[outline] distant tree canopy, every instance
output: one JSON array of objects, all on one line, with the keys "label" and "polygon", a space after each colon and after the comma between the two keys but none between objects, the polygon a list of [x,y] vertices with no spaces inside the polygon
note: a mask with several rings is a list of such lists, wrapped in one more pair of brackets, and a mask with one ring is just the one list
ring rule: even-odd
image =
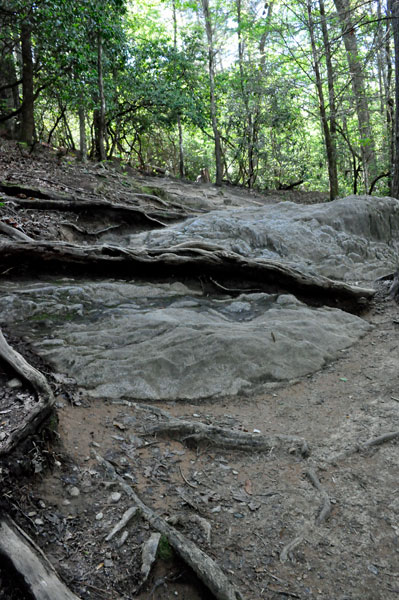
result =
[{"label": "distant tree canopy", "polygon": [[331,198],[351,192],[399,195],[399,120],[396,108],[399,102],[399,0],[356,2],[352,0],[268,0],[135,0],[0,0],[0,133],[29,145],[41,141],[79,151],[82,159],[108,160],[117,158],[147,172],[157,168],[175,175],[195,179],[202,169],[208,169],[216,183],[228,182],[261,189],[286,188],[300,183],[306,189],[329,189]]}]

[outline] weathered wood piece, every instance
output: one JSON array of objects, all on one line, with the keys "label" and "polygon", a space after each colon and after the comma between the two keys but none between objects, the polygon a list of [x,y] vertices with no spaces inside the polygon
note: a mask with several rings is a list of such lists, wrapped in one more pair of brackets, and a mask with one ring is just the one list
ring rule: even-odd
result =
[{"label": "weathered wood piece", "polygon": [[8,344],[0,329],[0,357],[8,363],[18,374],[32,386],[36,393],[37,397],[37,401],[21,421],[19,422],[18,427],[13,430],[10,435],[0,442],[0,456],[9,453],[12,448],[23,439],[32,433],[36,431],[39,426],[50,414],[53,409],[54,401],[54,397],[51,389],[44,375],[32,366],[16,351]]},{"label": "weathered wood piece", "polygon": [[169,543],[180,556],[191,568],[212,593],[217,600],[242,600],[242,596],[229,580],[212,558],[211,558],[189,539],[187,538],[158,515],[141,500],[130,485],[128,485],[111,464],[102,457],[93,451],[93,453],[98,463],[104,467],[108,475],[118,482],[120,486],[139,508],[142,515],[145,520],[160,533],[166,536]]},{"label": "weathered wood piece", "polygon": [[320,276],[311,276],[280,262],[272,260],[247,258],[235,253],[210,244],[187,243],[165,248],[129,248],[106,244],[88,246],[56,241],[6,241],[0,240],[0,267],[34,266],[36,270],[46,271],[55,265],[72,268],[85,267],[92,270],[97,268],[103,273],[119,271],[128,272],[130,276],[143,277],[198,276],[213,277],[222,282],[256,282],[257,287],[264,291],[282,291],[295,293],[313,303],[318,302],[333,306],[344,304],[357,309],[365,306],[375,294],[375,290],[353,286]]},{"label": "weathered wood piece", "polygon": [[0,555],[8,559],[16,570],[22,577],[27,588],[35,600],[79,600],[79,597],[72,593],[61,580],[53,567],[39,547],[33,541],[12,519],[4,515],[0,515]]}]

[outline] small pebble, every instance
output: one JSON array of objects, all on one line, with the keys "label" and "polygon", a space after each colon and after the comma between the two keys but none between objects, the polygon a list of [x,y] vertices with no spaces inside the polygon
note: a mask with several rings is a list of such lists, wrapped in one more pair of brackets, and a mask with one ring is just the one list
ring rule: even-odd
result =
[{"label": "small pebble", "polygon": [[104,565],[106,568],[110,568],[113,567],[113,561],[109,559],[105,559],[104,561]]},{"label": "small pebble", "polygon": [[7,387],[11,389],[16,389],[21,388],[23,384],[22,383],[19,379],[15,378],[13,378],[7,382]]},{"label": "small pebble", "polygon": [[78,497],[80,494],[80,490],[76,487],[74,486],[69,489],[69,495],[72,497]]},{"label": "small pebble", "polygon": [[69,506],[71,504],[70,500],[66,499],[64,499],[62,504],[65,506]]},{"label": "small pebble", "polygon": [[114,503],[118,503],[121,498],[121,493],[117,492],[113,492],[110,496],[110,501]]},{"label": "small pebble", "polygon": [[97,513],[96,517],[95,517],[97,521],[98,521],[102,520],[104,515],[102,514],[104,513],[101,512]]},{"label": "small pebble", "polygon": [[44,525],[44,521],[42,519],[38,518],[36,519],[35,519],[34,523],[37,525],[41,526]]}]

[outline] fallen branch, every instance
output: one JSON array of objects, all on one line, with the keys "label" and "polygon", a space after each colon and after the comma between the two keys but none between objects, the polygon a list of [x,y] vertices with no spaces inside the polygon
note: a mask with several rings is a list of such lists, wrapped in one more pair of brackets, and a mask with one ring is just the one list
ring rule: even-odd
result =
[{"label": "fallen branch", "polygon": [[52,566],[42,551],[24,531],[13,521],[8,517],[1,514],[0,521],[0,554],[11,562],[13,566],[22,577],[30,593],[35,600],[79,600],[78,596],[72,593],[61,580]]},{"label": "fallen branch", "polygon": [[116,480],[127,495],[132,499],[139,509],[144,519],[160,533],[166,536],[169,543],[185,562],[190,566],[200,579],[208,588],[217,600],[242,600],[241,594],[237,591],[214,561],[189,539],[172,527],[161,517],[145,504],[133,490],[116,471],[112,465],[102,457],[93,452],[98,463],[105,468],[109,476]]},{"label": "fallen branch", "polygon": [[320,493],[323,499],[323,503],[320,512],[315,521],[317,525],[319,525],[329,518],[332,510],[332,506],[328,495],[326,491],[320,482],[314,470],[310,468],[306,471],[306,475],[309,479],[313,485]]},{"label": "fallen branch", "polygon": [[33,387],[37,395],[37,401],[34,406],[6,439],[0,442],[0,456],[9,452],[19,442],[33,432],[37,430],[38,426],[49,416],[53,408],[54,400],[52,391],[44,375],[32,366],[16,351],[8,344],[0,329],[0,357],[4,360],[25,380]]},{"label": "fallen branch", "polygon": [[176,418],[159,408],[141,404],[134,405],[138,409],[149,411],[165,420],[147,428],[145,435],[152,435],[165,433],[172,437],[177,437],[186,442],[191,442],[197,444],[201,442],[205,442],[222,447],[228,447],[240,450],[259,451],[267,451],[271,449],[283,445],[289,445],[291,453],[293,450],[304,457],[309,456],[310,452],[308,444],[303,438],[286,435],[280,435],[267,436],[259,434],[252,434],[247,432],[235,431],[224,428]]},{"label": "fallen branch", "polygon": [[284,292],[294,293],[312,303],[319,302],[335,306],[339,303],[356,308],[363,307],[375,295],[375,290],[353,286],[320,276],[309,275],[280,262],[272,260],[247,258],[231,251],[226,251],[213,245],[195,244],[186,244],[163,248],[127,248],[108,244],[87,246],[58,241],[54,242],[46,241],[17,242],[0,240],[0,267],[18,266],[23,269],[33,265],[36,270],[48,270],[50,264],[72,269],[83,268],[101,270],[102,274],[118,271],[127,272],[129,276],[156,277],[200,276],[211,277],[221,283],[234,281],[255,283],[258,288],[265,292]]}]

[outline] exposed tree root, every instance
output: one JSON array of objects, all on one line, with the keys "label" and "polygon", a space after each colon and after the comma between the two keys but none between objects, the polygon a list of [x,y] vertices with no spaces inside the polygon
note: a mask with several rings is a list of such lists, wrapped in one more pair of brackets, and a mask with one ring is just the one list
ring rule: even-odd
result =
[{"label": "exposed tree root", "polygon": [[4,223],[0,220],[0,232],[5,234],[9,237],[14,240],[25,241],[33,241],[33,239],[21,231]]},{"label": "exposed tree root", "polygon": [[367,450],[372,447],[381,445],[385,443],[399,438],[399,431],[385,433],[375,438],[371,438],[365,442],[354,446],[344,451],[327,458],[326,462],[333,464],[354,454]]},{"label": "exposed tree root", "polygon": [[140,197],[146,197],[142,194],[133,194],[137,199],[137,205],[133,207],[130,203],[110,202],[93,196],[82,199],[38,188],[33,188],[21,185],[16,185],[0,182],[0,191],[12,197],[17,208],[26,208],[40,210],[69,211],[79,213],[87,211],[101,211],[110,213],[131,221],[144,221],[161,223],[156,218],[162,218],[166,220],[178,220],[192,215],[193,211],[188,210],[184,207],[175,205],[173,210],[165,201],[165,208],[155,208],[149,204],[145,207],[140,206]]},{"label": "exposed tree root", "polygon": [[103,273],[128,272],[130,276],[142,277],[199,276],[212,277],[223,282],[251,282],[265,292],[277,291],[295,293],[313,303],[320,302],[329,305],[346,304],[349,308],[360,309],[376,294],[373,289],[355,287],[345,283],[331,280],[321,276],[317,277],[305,274],[289,266],[277,261],[262,259],[249,259],[230,251],[226,251],[216,246],[193,243],[164,248],[125,248],[107,244],[90,246],[76,245],[64,242],[32,241],[0,241],[0,267],[33,266],[38,270],[48,270],[51,265],[62,267],[96,269]]},{"label": "exposed tree root", "polygon": [[[305,473],[314,487],[319,491],[323,499],[323,502],[319,513],[315,520],[314,524],[319,525],[328,519],[331,513],[332,507],[328,494],[320,482],[314,469],[308,468]],[[283,563],[290,559],[293,560],[292,552],[305,540],[306,535],[310,533],[315,526],[308,522],[303,528],[300,534],[298,535],[284,547],[280,554],[280,561]]]},{"label": "exposed tree root", "polygon": [[0,456],[9,453],[12,448],[19,442],[26,437],[37,430],[38,426],[47,418],[53,409],[54,399],[52,391],[44,375],[32,366],[16,351],[8,344],[0,329],[0,357],[4,360],[25,380],[33,387],[37,395],[37,401],[25,417],[11,433],[6,439],[0,442]]},{"label": "exposed tree root", "polygon": [[287,561],[287,560],[291,558],[291,553],[303,542],[304,538],[304,534],[301,534],[284,547],[280,554],[280,561],[283,563]]},{"label": "exposed tree root", "polygon": [[139,509],[144,519],[160,533],[166,536],[169,543],[180,556],[192,569],[212,593],[217,600],[242,600],[242,596],[231,583],[215,562],[196,545],[182,534],[170,525],[161,517],[145,504],[142,501],[135,492],[116,471],[114,467],[102,457],[93,452],[96,459],[106,470],[108,475],[117,481],[126,494],[131,498]]},{"label": "exposed tree root", "polygon": [[202,442],[206,442],[215,446],[233,448],[238,450],[257,451],[266,451],[284,445],[289,446],[289,451],[297,453],[304,457],[309,456],[310,452],[307,442],[302,438],[286,435],[281,435],[267,436],[263,435],[231,430],[224,428],[176,418],[159,408],[141,404],[135,404],[136,408],[148,411],[161,417],[163,421],[146,428],[146,435],[164,434],[181,440],[188,443],[198,444]]},{"label": "exposed tree root", "polygon": [[319,525],[329,518],[331,513],[332,507],[329,497],[326,491],[320,482],[314,470],[310,468],[306,472],[307,476],[313,485],[320,493],[323,499],[323,503],[320,511],[315,521],[317,525]]},{"label": "exposed tree root", "polygon": [[0,515],[0,554],[11,562],[13,566],[23,579],[27,588],[35,600],[79,600],[79,598],[68,589],[58,576],[56,572],[44,554],[28,535],[7,516]]}]

